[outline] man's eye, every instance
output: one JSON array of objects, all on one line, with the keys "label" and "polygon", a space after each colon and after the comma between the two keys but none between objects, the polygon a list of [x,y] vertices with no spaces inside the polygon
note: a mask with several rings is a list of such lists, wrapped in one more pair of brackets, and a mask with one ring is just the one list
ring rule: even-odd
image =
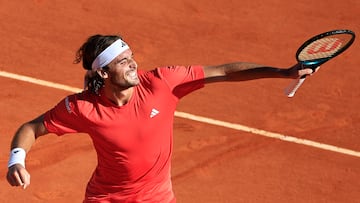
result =
[{"label": "man's eye", "polygon": [[122,60],[118,62],[121,66],[122,65],[126,64],[126,60]]}]

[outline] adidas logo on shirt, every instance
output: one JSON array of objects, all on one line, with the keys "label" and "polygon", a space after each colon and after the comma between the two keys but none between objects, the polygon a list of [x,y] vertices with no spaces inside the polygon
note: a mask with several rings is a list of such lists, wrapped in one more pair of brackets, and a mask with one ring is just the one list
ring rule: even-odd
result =
[{"label": "adidas logo on shirt", "polygon": [[156,116],[158,113],[159,115],[159,111],[157,109],[153,108],[151,111],[150,116],[150,118],[152,118]]}]

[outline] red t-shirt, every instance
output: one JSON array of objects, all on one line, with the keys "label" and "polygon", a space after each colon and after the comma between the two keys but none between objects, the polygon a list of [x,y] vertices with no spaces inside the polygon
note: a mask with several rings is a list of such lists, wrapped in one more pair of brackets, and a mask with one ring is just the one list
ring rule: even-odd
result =
[{"label": "red t-shirt", "polygon": [[68,96],[52,109],[45,114],[44,123],[49,133],[60,135],[67,133],[88,133],[92,139],[98,158],[98,164],[88,184],[84,202],[175,202],[170,175],[173,134],[173,119],[176,106],[180,98],[191,92],[204,86],[204,74],[202,66],[174,66],[170,67],[158,68],[151,71],[139,73],[140,84],[135,87],[134,93],[126,105],[120,107],[115,105],[102,94],[96,95],[88,91]]}]

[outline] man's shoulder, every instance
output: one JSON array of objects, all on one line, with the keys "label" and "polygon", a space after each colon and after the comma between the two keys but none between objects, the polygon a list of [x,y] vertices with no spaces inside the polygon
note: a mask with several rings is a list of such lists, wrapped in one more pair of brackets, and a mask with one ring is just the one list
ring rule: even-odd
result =
[{"label": "man's shoulder", "polygon": [[177,73],[175,72],[182,71],[180,70],[186,68],[182,66],[164,66],[162,67],[157,67],[153,69],[149,70],[139,70],[138,73],[139,77],[142,78],[146,78],[151,79],[151,78],[155,79],[156,78],[160,79],[167,76],[167,75]]},{"label": "man's shoulder", "polygon": [[65,102],[75,103],[77,104],[92,103],[96,102],[97,99],[95,98],[99,97],[98,95],[92,92],[90,91],[92,90],[84,90],[84,91],[76,93],[69,95],[65,98]]}]

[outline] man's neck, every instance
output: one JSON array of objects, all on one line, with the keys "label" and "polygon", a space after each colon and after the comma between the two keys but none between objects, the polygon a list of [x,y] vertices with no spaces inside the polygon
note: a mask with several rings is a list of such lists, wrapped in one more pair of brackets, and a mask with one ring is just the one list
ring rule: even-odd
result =
[{"label": "man's neck", "polygon": [[123,106],[128,103],[134,91],[134,87],[130,87],[125,89],[121,89],[113,88],[114,87],[107,88],[105,87],[104,93],[107,98],[116,105],[119,106]]}]

